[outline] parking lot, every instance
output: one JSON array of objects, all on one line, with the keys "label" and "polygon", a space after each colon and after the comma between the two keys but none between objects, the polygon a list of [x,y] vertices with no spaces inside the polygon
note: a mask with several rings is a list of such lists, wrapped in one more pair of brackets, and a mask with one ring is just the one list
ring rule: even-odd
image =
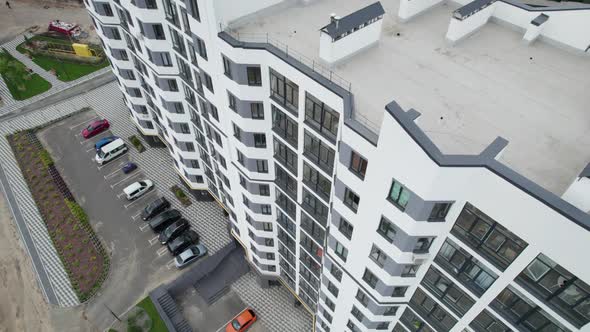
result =
[{"label": "parking lot", "polygon": [[[156,233],[152,231],[148,224],[141,220],[140,212],[148,203],[163,195],[167,197],[173,208],[177,208],[201,236],[200,242],[210,247],[210,253],[214,253],[220,245],[207,240],[207,236],[201,232],[203,225],[198,225],[194,211],[195,207],[190,211],[180,205],[169,189],[169,184],[159,183],[158,179],[153,178],[154,188],[136,200],[130,201],[126,199],[123,189],[131,183],[149,178],[142,163],[133,156],[138,154],[130,143],[126,143],[130,151],[101,166],[94,161],[95,152],[94,145],[100,139],[114,134],[110,129],[89,139],[84,139],[79,132],[90,122],[99,118],[94,112],[84,112],[44,129],[38,133],[40,139],[53,157],[54,161],[78,202],[82,205],[89,216],[94,229],[111,255],[111,265],[110,274],[98,296],[93,299],[87,309],[108,324],[115,318],[109,312],[122,313],[153,288],[166,281],[172,280],[181,272],[174,265],[174,259],[165,246],[160,244]],[[138,169],[128,174],[122,173],[122,166],[132,160],[139,165]],[[213,202],[197,202],[193,199],[193,204],[208,204],[209,209],[217,210],[222,215],[221,208]],[[220,230],[224,230],[226,225],[220,225]],[[118,124],[112,122],[111,129]],[[166,171],[171,172],[170,168],[166,166]],[[158,168],[151,171],[158,172]]]}]

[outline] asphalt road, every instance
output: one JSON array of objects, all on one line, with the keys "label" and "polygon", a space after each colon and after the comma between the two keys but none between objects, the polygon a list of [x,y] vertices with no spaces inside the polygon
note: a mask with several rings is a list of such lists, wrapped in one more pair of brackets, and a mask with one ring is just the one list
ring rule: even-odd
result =
[{"label": "asphalt road", "polygon": [[[134,202],[127,201],[122,193],[123,187],[145,178],[141,172],[141,166],[133,173],[126,175],[121,172],[120,167],[130,159],[128,153],[103,166],[99,167],[93,159],[95,153],[93,149],[94,143],[101,138],[112,135],[108,131],[88,140],[82,138],[79,133],[85,125],[97,116],[94,112],[84,112],[47,128],[39,133],[39,137],[50,152],[58,169],[77,200],[88,214],[94,229],[111,255],[111,272],[98,294],[83,306],[85,314],[97,329],[104,330],[113,322],[114,318],[110,311],[120,315],[131,307],[152,289],[160,284],[176,277],[180,272],[173,265],[172,257],[165,248],[158,243],[156,235],[138,216],[141,209],[149,202],[158,196],[158,183],[154,182],[156,188]],[[129,149],[134,148],[128,143]]]}]

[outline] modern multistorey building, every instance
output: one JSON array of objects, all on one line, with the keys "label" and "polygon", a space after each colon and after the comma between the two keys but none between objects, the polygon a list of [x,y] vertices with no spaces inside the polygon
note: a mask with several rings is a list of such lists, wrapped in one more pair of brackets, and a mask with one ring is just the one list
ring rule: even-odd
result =
[{"label": "modern multistorey building", "polygon": [[[277,0],[84,0],[108,54],[133,121],[144,136],[157,136],[166,144],[175,163],[161,170],[175,172],[196,192],[209,192],[229,214],[228,230],[242,244],[262,283],[279,280],[315,317],[316,331],[580,331],[590,328],[590,217],[560,197],[574,180],[568,199],[578,206],[589,206],[590,189],[585,186],[586,173],[578,175],[590,160],[588,114],[589,63],[584,48],[590,44],[587,32],[590,12],[586,6],[534,7],[507,0],[476,1],[463,6],[453,3],[431,8],[417,18],[409,19],[440,1],[388,0],[375,3],[364,0],[281,1]],[[490,20],[494,20],[468,39],[449,47]]]}]

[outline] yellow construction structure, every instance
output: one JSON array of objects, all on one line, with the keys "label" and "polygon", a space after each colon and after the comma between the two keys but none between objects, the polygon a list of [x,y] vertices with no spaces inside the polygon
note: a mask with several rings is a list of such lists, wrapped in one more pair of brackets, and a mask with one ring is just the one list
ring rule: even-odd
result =
[{"label": "yellow construction structure", "polygon": [[92,56],[91,50],[87,44],[73,43],[72,46],[76,55],[83,57],[88,57]]}]

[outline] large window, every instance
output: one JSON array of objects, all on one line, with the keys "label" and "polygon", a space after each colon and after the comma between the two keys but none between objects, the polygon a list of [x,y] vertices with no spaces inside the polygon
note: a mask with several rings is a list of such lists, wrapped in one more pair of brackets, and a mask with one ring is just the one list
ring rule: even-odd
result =
[{"label": "large window", "polygon": [[430,298],[426,293],[419,288],[417,288],[410,301],[410,306],[422,317],[429,323],[440,331],[450,331],[457,322],[457,320],[453,317],[442,307],[435,301]]},{"label": "large window", "polygon": [[248,85],[253,86],[259,86],[262,84],[261,81],[261,71],[260,67],[247,67],[247,73]]},{"label": "large window", "polygon": [[287,146],[276,139],[274,139],[274,157],[284,166],[290,170],[293,174],[297,175],[297,154],[287,147]]},{"label": "large window", "polygon": [[338,132],[339,114],[333,110],[311,94],[306,91],[305,110],[305,122],[309,125],[331,140],[335,142]]},{"label": "large window", "polygon": [[388,258],[386,254],[378,247],[374,245],[373,246],[369,256],[378,266],[383,267]]},{"label": "large window", "polygon": [[321,168],[329,174],[332,174],[333,169],[335,154],[334,150],[317,138],[312,135],[306,130],[304,134],[304,154]]},{"label": "large window", "polygon": [[321,197],[327,201],[329,201],[331,189],[331,182],[318,171],[314,168],[304,161],[303,164],[303,182]]},{"label": "large window", "polygon": [[[399,320],[412,332],[434,332],[434,330],[427,325],[423,320],[410,309],[406,308]],[[401,330],[406,331],[405,328]],[[398,331],[395,328],[394,331]]]},{"label": "large window", "polygon": [[518,283],[525,287],[535,296],[551,307],[559,313],[572,324],[579,328],[590,322],[590,286],[562,267],[543,254],[540,254],[528,265],[516,279]]},{"label": "large window", "polygon": [[377,283],[379,280],[369,269],[365,269],[365,271],[363,275],[363,279],[370,287],[374,289],[376,287]]},{"label": "large window", "polygon": [[296,199],[297,197],[297,181],[286,172],[282,168],[275,164],[275,181],[280,188],[293,198]]},{"label": "large window", "polygon": [[325,234],[325,230],[317,223],[310,218],[304,213],[302,211],[301,216],[301,228],[303,229],[315,239],[318,243],[322,243],[324,242]]},{"label": "large window", "polygon": [[502,291],[490,305],[497,310],[497,312],[503,316],[509,321],[519,328],[519,331],[549,331],[553,332],[570,331],[558,325],[544,310],[536,306],[532,301],[514,291],[510,286]]},{"label": "large window", "polygon": [[346,238],[351,239],[354,227],[347,221],[343,218],[341,216],[338,228],[339,230]]},{"label": "large window", "polygon": [[349,168],[353,173],[364,179],[366,173],[366,169],[368,164],[367,160],[365,159],[359,154],[353,151],[352,150],[351,157]]},{"label": "large window", "polygon": [[447,239],[434,260],[446,271],[457,278],[461,283],[476,294],[481,296],[493,283],[496,280],[497,276],[480,262],[475,259],[464,250],[448,239]]},{"label": "large window", "polygon": [[453,204],[449,202],[445,202],[443,203],[435,203],[428,219],[428,221],[432,222],[443,221],[445,220],[446,216],[452,205]]},{"label": "large window", "polygon": [[270,73],[271,97],[276,101],[282,105],[286,107],[295,113],[297,113],[298,105],[298,85],[292,82],[282,75],[270,68]]},{"label": "large window", "polygon": [[266,135],[263,133],[254,133],[253,136],[254,140],[254,144],[256,148],[266,148]]},{"label": "large window", "polygon": [[511,332],[513,331],[509,328],[501,321],[495,317],[487,310],[483,310],[469,325],[475,332]]},{"label": "large window", "polygon": [[358,206],[360,202],[360,198],[358,195],[348,188],[345,188],[344,196],[343,201],[345,205],[349,207],[352,211],[356,213],[358,209]]},{"label": "large window", "polygon": [[277,189],[276,193],[277,199],[276,197],[276,202],[279,207],[280,207],[286,212],[288,216],[295,220],[296,216],[296,205],[285,195],[279,191]]},{"label": "large window", "polygon": [[431,266],[422,281],[422,285],[429,290],[432,294],[438,298],[459,316],[463,315],[471,308],[475,301],[450,280],[447,278],[434,267]]},{"label": "large window", "polygon": [[383,236],[384,238],[390,242],[393,242],[393,240],[396,234],[396,231],[392,223],[388,220],[383,217],[382,218],[378,227],[377,232]]},{"label": "large window", "polygon": [[302,205],[306,211],[307,211],[320,222],[324,225],[327,221],[328,213],[328,207],[324,204],[306,189],[304,187],[303,192],[303,196]]},{"label": "large window", "polygon": [[276,133],[297,149],[298,143],[298,126],[296,122],[273,105],[272,108],[273,130]]},{"label": "large window", "polygon": [[464,208],[451,231],[454,235],[463,240],[475,250],[483,256],[490,260],[490,262],[500,269],[505,270],[518,256],[528,244],[520,238],[469,203],[466,203]]},{"label": "large window", "polygon": [[399,183],[394,180],[389,191],[388,200],[398,207],[403,211],[406,208],[410,195],[409,191]]},{"label": "large window", "polygon": [[346,261],[348,253],[348,250],[340,243],[336,241],[334,250],[337,255],[344,261]]},{"label": "large window", "polygon": [[253,119],[257,119],[261,120],[264,119],[264,112],[263,103],[259,102],[254,102],[250,104],[251,114],[251,118]]}]

